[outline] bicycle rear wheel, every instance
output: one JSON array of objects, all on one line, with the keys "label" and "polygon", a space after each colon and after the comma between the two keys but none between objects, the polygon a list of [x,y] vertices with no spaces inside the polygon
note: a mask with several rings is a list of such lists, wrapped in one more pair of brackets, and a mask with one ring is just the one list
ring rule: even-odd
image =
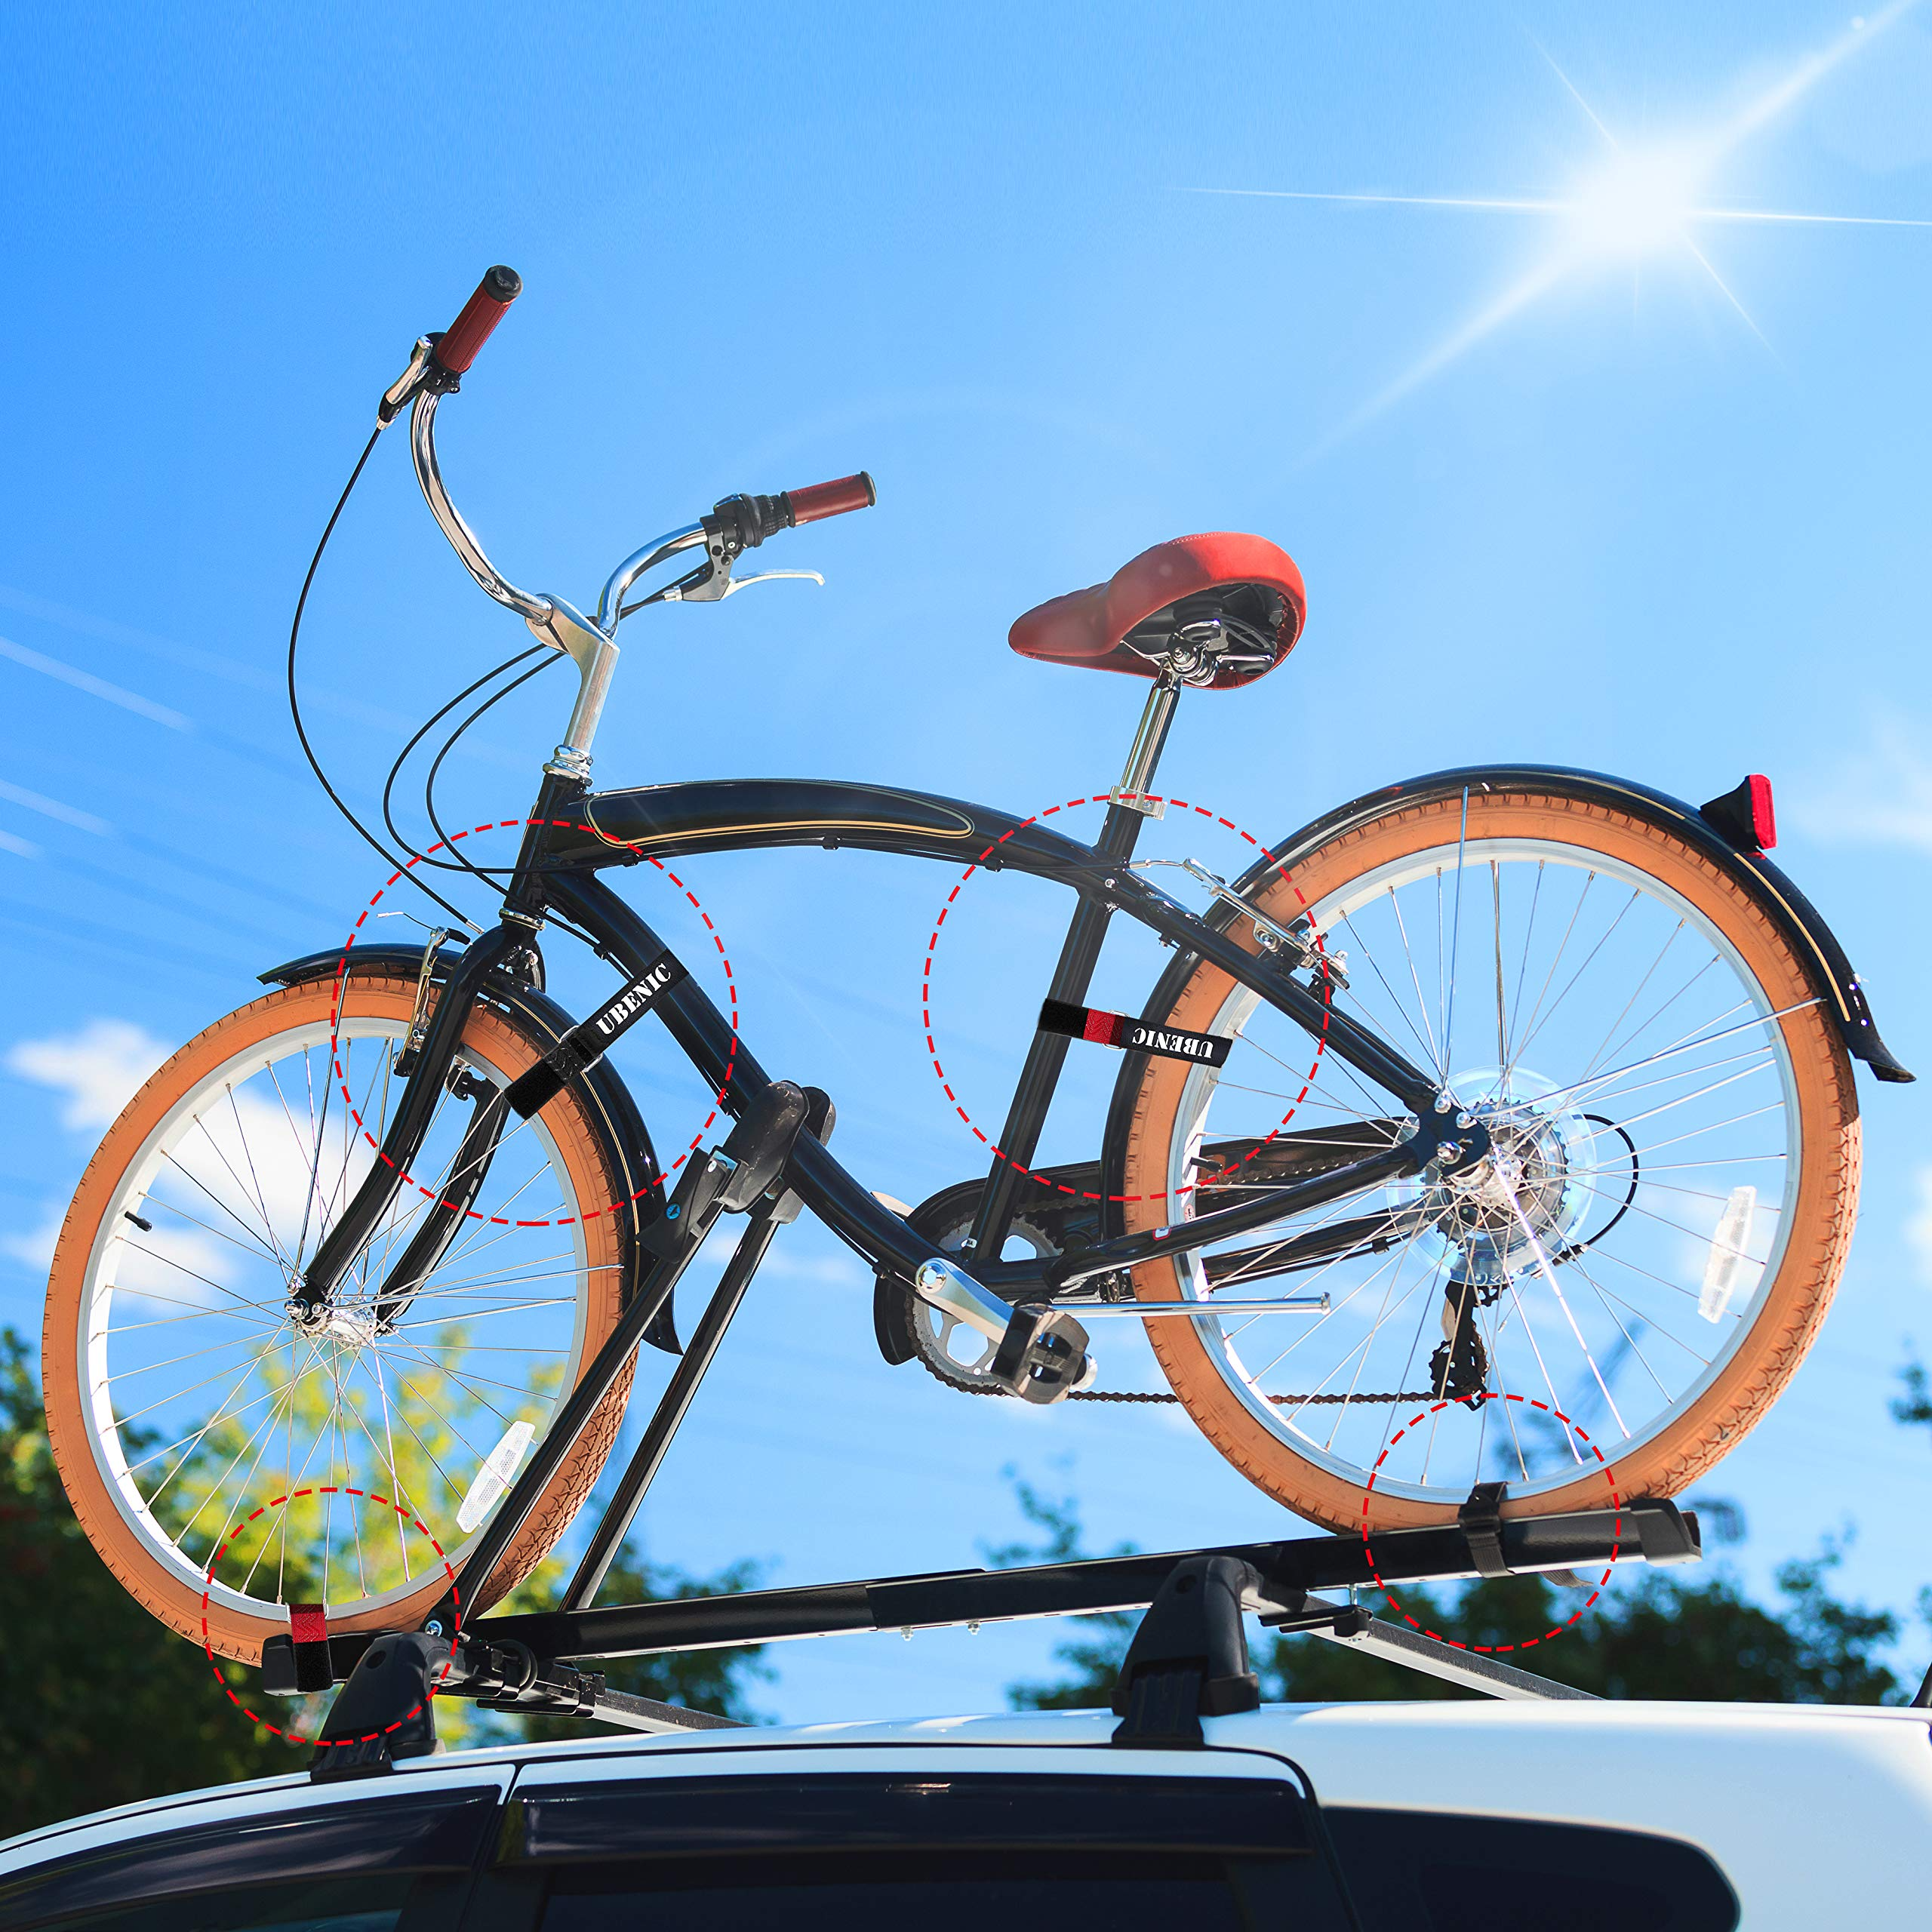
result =
[{"label": "bicycle rear wheel", "polygon": [[[413,982],[354,976],[341,994],[327,980],[271,993],[208,1027],[154,1075],[110,1129],[87,1170],[64,1224],[50,1278],[43,1355],[50,1438],[66,1488],[86,1534],[127,1589],[168,1624],[229,1658],[257,1661],[264,1637],[288,1629],[289,1602],[325,1602],[331,1623],[346,1629],[406,1626],[423,1617],[449,1586],[443,1562],[413,1523],[425,1524],[454,1565],[619,1318],[624,1276],[612,1161],[574,1088],[505,1131],[479,1193],[441,1259],[385,1319],[377,1293],[445,1188],[475,1096],[515,1080],[549,1047],[520,1017],[478,1004],[416,1167],[316,1327],[299,1327],[284,1310],[291,1287],[370,1166],[403,1085],[395,1069],[414,1008]],[[628,1369],[578,1441],[505,1557],[481,1609],[528,1574],[570,1522],[612,1446],[631,1380]]]},{"label": "bicycle rear wheel", "polygon": [[[1506,1481],[1511,1512],[1603,1506],[1611,1497],[1678,1493],[1740,1441],[1789,1380],[1823,1318],[1843,1266],[1857,1206],[1860,1139],[1849,1059],[1798,960],[1755,901],[1697,851],[1654,824],[1550,788],[1453,798],[1392,808],[1300,857],[1257,901],[1284,924],[1306,916],[1348,965],[1333,1000],[1441,1078],[1458,1109],[1484,1119],[1496,1152],[1455,1183],[1404,1180],[1135,1272],[1142,1299],[1200,1300],[1200,1320],[1149,1321],[1149,1340],[1176,1395],[1228,1459],[1291,1509],[1340,1531],[1447,1521],[1477,1481]],[[1123,1166],[1128,1227],[1149,1228],[1244,1198],[1282,1159],[1353,1158],[1401,1135],[1402,1118],[1331,1054],[1284,1128],[1281,1116],[1310,1065],[1309,1039],[1214,967],[1201,965],[1161,1019],[1235,1041],[1223,1069],[1149,1060],[1135,1100]],[[1329,1292],[1327,1313],[1214,1315],[1216,1294]]]}]

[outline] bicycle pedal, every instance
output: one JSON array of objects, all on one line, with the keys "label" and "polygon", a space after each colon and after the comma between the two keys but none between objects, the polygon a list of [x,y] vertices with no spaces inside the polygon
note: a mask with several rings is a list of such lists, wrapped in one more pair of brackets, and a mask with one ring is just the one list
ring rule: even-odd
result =
[{"label": "bicycle pedal", "polygon": [[986,1372],[1023,1399],[1040,1405],[1051,1404],[1090,1386],[1097,1374],[1097,1363],[1088,1348],[1087,1331],[1065,1310],[1048,1305],[1025,1304],[1014,1309],[998,1349]]}]

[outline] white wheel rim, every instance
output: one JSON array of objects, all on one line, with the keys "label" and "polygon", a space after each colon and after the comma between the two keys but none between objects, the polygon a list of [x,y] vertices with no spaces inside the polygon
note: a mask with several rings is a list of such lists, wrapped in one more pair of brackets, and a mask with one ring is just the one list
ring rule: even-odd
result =
[{"label": "white wheel rim", "polygon": [[[1755,1210],[1772,1223],[1770,1238],[1751,1260],[1752,1287],[1734,1303],[1737,1313],[1703,1369],[1668,1388],[1669,1398],[1638,1426],[1591,1432],[1609,1463],[1641,1451],[1712,1386],[1740,1347],[1785,1260],[1803,1159],[1795,1076],[1782,1029],[1774,1023],[1749,1029],[1746,1036],[1763,1041],[1765,1070],[1776,1072],[1782,1184],[1774,1199]],[[1371,1477],[1362,1461],[1334,1452],[1334,1430],[1314,1427],[1308,1407],[1291,1411],[1269,1400],[1270,1368],[1257,1371],[1255,1363],[1279,1350],[1283,1330],[1299,1318],[1269,1316],[1259,1337],[1255,1321],[1204,1316],[1190,1324],[1214,1369],[1254,1421],[1303,1460],[1329,1475],[1360,1487]],[[1479,869],[1487,887],[1490,866],[1536,861],[1617,882],[1698,935],[1730,974],[1749,1006],[1734,1021],[1764,1020],[1775,1011],[1735,948],[1717,927],[1682,895],[1638,867],[1588,850],[1543,839],[1472,838],[1462,854],[1466,878]],[[1354,918],[1373,902],[1457,866],[1458,843],[1454,839],[1377,867],[1318,902],[1308,914],[1331,949],[1347,951]],[[1226,1069],[1190,1068],[1177,1109],[1165,1185],[1194,1213],[1195,1164],[1219,1088],[1236,1063]],[[1571,1461],[1546,1472],[1503,1472],[1514,1497],[1546,1494],[1602,1469],[1594,1456],[1574,1444]],[[1469,1478],[1417,1483],[1386,1466],[1374,1473],[1374,1487],[1382,1495],[1438,1503],[1467,1494]],[[1248,1025],[1261,1003],[1253,992],[1237,986],[1223,1002],[1207,1030],[1232,1037]],[[1199,1251],[1174,1258],[1175,1289],[1182,1297],[1211,1304],[1205,1257]],[[1387,1407],[1383,1442],[1411,1422],[1416,1409]],[[1380,1029],[1423,1066],[1429,1063],[1412,1038],[1398,1039],[1385,1026]],[[1551,1389],[1534,1386],[1509,1391],[1557,1406]],[[1321,1278],[1313,1275],[1284,1278],[1284,1289],[1303,1292]],[[1358,991],[1367,964],[1352,955],[1349,971]],[[1404,1389],[1423,1389],[1427,1377],[1403,1383]],[[1347,1212],[1360,1211],[1365,1195],[1346,1203]],[[1484,1412],[1517,1406],[1486,1401]],[[1423,1044],[1441,1049],[1423,1027]],[[1604,1389],[1607,1403],[1618,1393],[1614,1385]],[[1585,1099],[1607,1090],[1585,1088]]]},{"label": "white wheel rim", "polygon": [[[148,1371],[116,1368],[116,1337],[137,1328],[172,1334],[166,1323],[192,1330],[194,1318],[173,1309],[128,1327],[117,1320],[117,1313],[143,1305],[154,1309],[162,1298],[152,1287],[122,1286],[115,1279],[134,1241],[147,1240],[126,1217],[152,1204],[157,1189],[165,1189],[171,1161],[224,1094],[241,1117],[236,1094],[273,1066],[279,1072],[292,1068],[299,1058],[309,1068],[321,1069],[309,1091],[318,1097],[328,1072],[333,1031],[325,1021],[289,1028],[238,1052],[179,1098],[147,1135],[115,1186],[88,1257],[78,1318],[77,1348],[83,1421],[97,1471],[115,1510],[151,1556],[170,1574],[208,1595],[211,1607],[266,1620],[278,1622],[280,1600],[238,1590],[219,1577],[210,1582],[207,1563],[190,1557],[157,1516],[136,1475],[147,1457],[130,1461],[123,1430],[149,1411],[143,1407],[115,1417],[114,1388]],[[525,1238],[539,1232],[556,1263],[545,1271],[547,1279],[520,1289],[511,1278],[497,1294],[510,1314],[537,1315],[539,1302],[548,1306],[553,1346],[483,1343],[475,1352],[553,1358],[558,1363],[556,1395],[527,1388],[521,1392],[521,1408],[538,1422],[535,1438],[540,1442],[563,1393],[575,1385],[583,1361],[589,1254],[561,1152],[549,1129],[538,1116],[506,1131],[503,1143],[526,1137],[538,1152],[523,1164],[548,1173],[571,1217],[567,1226],[546,1217],[540,1228],[519,1231]],[[457,1528],[455,1496],[439,1494],[434,1501],[408,1492],[397,1498],[427,1526],[446,1552],[441,1561],[413,1528],[394,1531],[405,1575],[399,1583],[328,1598],[331,1613],[346,1616],[380,1611],[420,1592],[427,1582],[442,1583],[445,1563],[459,1567],[468,1538]],[[285,1484],[315,1486],[318,1478],[312,1466],[304,1474],[293,1470],[295,1436],[291,1423],[288,1456],[269,1471],[261,1455],[238,1466],[261,1475],[258,1494],[229,1497],[212,1515],[222,1525],[211,1542],[217,1546],[237,1527],[232,1518],[283,1492]],[[379,1358],[367,1379],[384,1384],[386,1403],[392,1400],[388,1377],[398,1377],[392,1404],[401,1412],[402,1379],[420,1375],[426,1383],[435,1343],[398,1338],[384,1368],[380,1342],[371,1339],[366,1350]],[[353,1087],[356,1048],[392,1045],[406,1034],[404,1023],[385,1019],[352,1016],[341,1021],[337,1052],[351,1065]],[[467,1219],[452,1241],[444,1262],[423,1282],[418,1298],[397,1328],[400,1338],[424,1300],[437,1294],[445,1277],[460,1258],[481,1255],[481,1247],[466,1247],[482,1217]],[[254,1324],[266,1335],[286,1337],[289,1324],[258,1294],[244,1309],[218,1303],[202,1312],[238,1325]],[[428,1195],[413,1187],[391,1211],[394,1233],[383,1260],[398,1254]],[[463,1065],[500,1087],[510,1077],[480,1051],[466,1044],[460,1058]],[[387,1494],[389,1487],[410,1488],[394,1476],[409,1454],[405,1438],[395,1437],[389,1452],[390,1482],[383,1486],[355,1485],[368,1494]],[[495,1383],[487,1401],[503,1409],[513,1400],[510,1386],[503,1377],[457,1374],[457,1380]],[[277,1232],[271,1217],[276,1204],[257,1175],[254,1186],[262,1229],[272,1244]],[[218,1388],[237,1383],[232,1342],[211,1351],[208,1359],[218,1360]],[[241,1386],[257,1374],[278,1342],[265,1346],[242,1375]],[[479,1467],[490,1445],[470,1441],[458,1428],[455,1436],[475,1454]],[[312,1205],[321,1188],[299,1177],[304,1207]],[[355,1380],[355,1364],[351,1363],[337,1384],[338,1395]],[[382,1119],[367,1113],[364,1128],[380,1139]],[[253,1258],[258,1278],[266,1278],[269,1267],[266,1255]],[[301,1252],[312,1255],[322,1228],[313,1228]],[[332,1190],[336,1206],[349,1190],[338,1177]],[[346,1113],[338,1091],[331,1101],[335,1116]],[[525,1294],[528,1308],[510,1306],[513,1291]],[[359,1140],[349,1144],[364,1149],[358,1168],[368,1165],[367,1143]],[[312,1358],[298,1371],[298,1380],[315,1372]],[[249,1185],[238,1177],[237,1193],[245,1203]],[[458,1317],[432,1313],[430,1321],[452,1324]],[[493,1312],[487,1306],[466,1318],[478,1321]],[[222,1220],[214,1205],[206,1209],[211,1224]],[[366,1577],[365,1553],[358,1540],[356,1555]],[[491,1297],[472,1291],[468,1300],[487,1302]],[[217,1278],[206,1278],[210,1287],[226,1293]],[[333,1131],[326,1109],[322,1115],[326,1131]],[[485,1186],[495,1185],[495,1168]],[[292,1417],[296,1397],[287,1404]],[[243,1246],[229,1232],[232,1246]],[[535,1332],[527,1324],[515,1332]],[[331,1564],[325,1572],[334,1583]],[[267,1442],[275,1440],[272,1424]]]}]

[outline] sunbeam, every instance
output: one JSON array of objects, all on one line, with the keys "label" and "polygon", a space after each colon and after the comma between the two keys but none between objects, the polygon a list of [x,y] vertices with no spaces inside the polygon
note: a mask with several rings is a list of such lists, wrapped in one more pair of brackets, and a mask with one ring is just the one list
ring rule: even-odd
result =
[{"label": "sunbeam", "polygon": [[1767,337],[1691,232],[1703,224],[1730,223],[1932,229],[1932,220],[1716,206],[1705,198],[1705,184],[1734,149],[1785,112],[1850,55],[1869,46],[1920,1],[1898,0],[1811,55],[1709,133],[1691,140],[1627,149],[1554,59],[1538,46],[1552,71],[1611,152],[1608,162],[1584,176],[1571,193],[1557,197],[1432,195],[1223,187],[1189,189],[1189,192],[1236,197],[1546,217],[1561,223],[1550,255],[1478,310],[1306,454],[1311,461],[1419,388],[1576,272],[1621,257],[1635,265],[1644,257],[1681,251],[1700,269],[1755,339],[1775,356]]}]

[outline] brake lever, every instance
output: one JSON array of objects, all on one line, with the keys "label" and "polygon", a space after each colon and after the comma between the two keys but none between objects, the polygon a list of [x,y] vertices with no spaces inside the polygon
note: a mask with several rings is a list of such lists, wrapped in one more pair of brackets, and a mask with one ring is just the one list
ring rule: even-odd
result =
[{"label": "brake lever", "polygon": [[641,601],[645,604],[666,601],[718,601],[752,584],[780,579],[805,579],[823,586],[825,579],[814,571],[783,570],[768,571],[739,579],[731,577],[729,558],[710,558],[686,576]]},{"label": "brake lever", "polygon": [[823,588],[825,580],[821,574],[811,570],[775,570],[731,580],[722,594],[727,597],[758,583],[786,579],[810,580]]}]

